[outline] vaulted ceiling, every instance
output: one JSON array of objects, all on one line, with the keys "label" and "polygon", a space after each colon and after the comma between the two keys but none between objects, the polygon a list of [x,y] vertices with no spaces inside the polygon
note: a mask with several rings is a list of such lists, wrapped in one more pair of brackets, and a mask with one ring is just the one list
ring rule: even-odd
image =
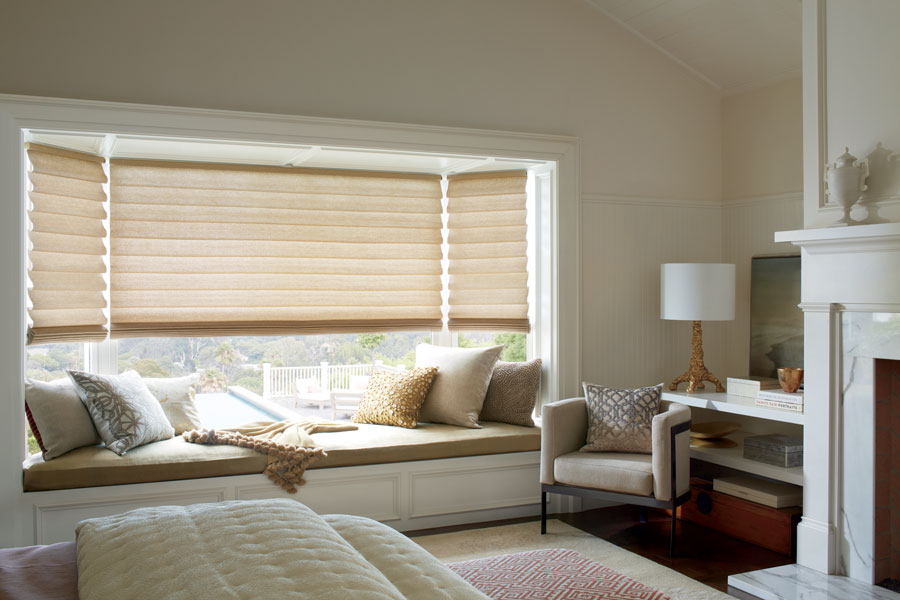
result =
[{"label": "vaulted ceiling", "polygon": [[744,91],[801,75],[801,0],[586,0],[626,28],[726,94]]}]

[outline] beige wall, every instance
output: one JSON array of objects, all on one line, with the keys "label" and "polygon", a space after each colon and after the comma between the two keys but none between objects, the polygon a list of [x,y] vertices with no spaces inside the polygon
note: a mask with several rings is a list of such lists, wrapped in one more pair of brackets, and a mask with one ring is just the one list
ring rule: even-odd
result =
[{"label": "beige wall", "polygon": [[723,167],[722,260],[737,264],[736,319],[724,325],[723,376],[747,376],[749,364],[750,301],[750,259],[755,256],[798,253],[793,246],[775,243],[772,238],[775,231],[803,228],[802,101],[801,80],[794,79],[722,99],[722,161]]},{"label": "beige wall", "polygon": [[[828,0],[825,4],[825,129],[827,162],[832,162],[848,147],[856,157],[864,158],[880,143],[894,153],[900,153],[900,79],[897,63],[900,52],[900,37],[896,34],[900,21],[900,3],[895,0],[866,0],[863,10],[858,3],[845,0]],[[895,169],[878,200],[883,206],[881,216],[900,223],[900,173]],[[831,223],[841,215],[830,212],[821,219]],[[853,217],[865,217],[863,212],[854,211]]]},{"label": "beige wall", "polygon": [[[572,135],[582,141],[582,193],[589,200],[582,218],[584,294],[583,378],[631,385],[670,376],[687,360],[689,333],[671,334],[679,325],[658,320],[658,263],[670,260],[718,260],[721,251],[716,214],[721,192],[720,95],[708,86],[580,0],[396,0],[373,2],[366,0],[224,2],[213,0],[133,2],[59,1],[7,3],[0,24],[0,55],[18,58],[0,62],[0,92]],[[702,232],[694,231],[692,210],[702,215]],[[610,267],[612,262],[629,265],[624,269]],[[640,247],[652,240],[652,251]]]},{"label": "beige wall", "polygon": [[713,90],[580,0],[391,0],[375,2],[368,0],[257,0],[159,0],[140,2],[53,0],[5,3],[0,24],[0,55],[17,58],[0,62],[1,92],[331,117],[573,135],[583,139],[583,191],[718,200],[719,97]]}]

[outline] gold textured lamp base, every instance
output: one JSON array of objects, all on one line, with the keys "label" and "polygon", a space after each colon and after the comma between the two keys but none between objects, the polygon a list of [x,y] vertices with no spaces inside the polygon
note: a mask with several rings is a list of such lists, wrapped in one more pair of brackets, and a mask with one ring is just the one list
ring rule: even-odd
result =
[{"label": "gold textured lamp base", "polygon": [[703,382],[706,381],[715,384],[717,392],[725,392],[725,388],[717,378],[709,372],[704,363],[704,358],[702,346],[702,330],[700,321],[693,321],[692,346],[692,355],[689,368],[686,372],[672,381],[669,385],[669,389],[673,391],[677,390],[678,385],[683,382],[688,382],[687,393],[693,393],[697,390],[702,390],[705,386]]}]

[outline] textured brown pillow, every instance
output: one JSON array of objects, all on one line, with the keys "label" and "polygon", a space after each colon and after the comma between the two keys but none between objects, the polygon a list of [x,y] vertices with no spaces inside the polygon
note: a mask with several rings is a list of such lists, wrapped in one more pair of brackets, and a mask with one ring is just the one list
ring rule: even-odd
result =
[{"label": "textured brown pillow", "polygon": [[501,422],[530,427],[534,426],[532,415],[540,382],[541,370],[541,358],[526,362],[512,362],[498,361],[495,366],[482,409],[479,420]]},{"label": "textured brown pillow", "polygon": [[352,418],[352,422],[398,426],[406,428],[416,428],[420,409],[430,389],[438,371],[438,367],[425,367],[400,372],[381,370],[374,371],[367,384],[357,411]]},{"label": "textured brown pillow", "polygon": [[580,451],[652,453],[652,418],[658,414],[662,389],[662,384],[650,387],[631,389],[617,389],[593,384],[583,383],[589,419],[589,426],[586,445]]}]

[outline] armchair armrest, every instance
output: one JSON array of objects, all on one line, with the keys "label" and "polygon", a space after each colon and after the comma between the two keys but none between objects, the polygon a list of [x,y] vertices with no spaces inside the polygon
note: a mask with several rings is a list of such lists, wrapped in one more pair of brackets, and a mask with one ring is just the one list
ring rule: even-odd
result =
[{"label": "armchair armrest", "polygon": [[541,460],[540,475],[541,483],[550,484],[555,484],[553,465],[556,457],[577,450],[585,444],[588,426],[588,419],[585,399],[581,397],[567,399],[544,405],[542,409],[541,442]]},{"label": "armchair armrest", "polygon": [[[673,499],[672,478],[674,472],[676,489],[675,498],[689,491],[690,483],[690,434],[691,412],[688,406],[672,402],[652,419],[652,468],[654,491],[654,497],[658,500],[669,501]],[[672,455],[674,449],[674,460]]]}]

